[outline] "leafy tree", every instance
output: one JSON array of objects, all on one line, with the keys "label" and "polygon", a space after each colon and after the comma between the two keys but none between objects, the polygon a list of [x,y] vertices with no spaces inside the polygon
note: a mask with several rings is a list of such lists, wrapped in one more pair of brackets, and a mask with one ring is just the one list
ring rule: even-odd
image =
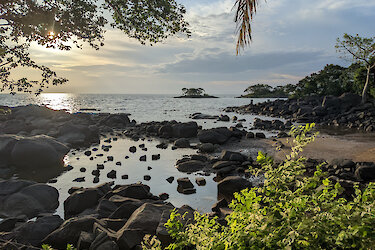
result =
[{"label": "leafy tree", "polygon": [[[28,51],[30,44],[34,42],[47,48],[54,48],[62,50],[69,50],[74,46],[81,48],[84,43],[88,44],[95,49],[99,49],[104,43],[104,34],[109,25],[113,28],[121,30],[128,36],[137,40],[142,44],[155,44],[179,32],[189,35],[188,24],[184,19],[185,9],[182,5],[177,4],[174,0],[103,0],[5,0],[0,0],[0,72],[1,90],[8,90],[13,93],[17,91],[31,92],[33,87],[38,86],[35,93],[39,93],[49,84],[57,85],[68,81],[63,78],[57,77],[55,72],[48,67],[39,65],[31,59]],[[29,68],[41,71],[42,80],[37,81],[26,78],[14,79],[11,73],[16,68],[22,69]],[[108,12],[112,17],[111,22],[106,17]]]},{"label": "leafy tree", "polygon": [[370,78],[371,69],[375,68],[375,61],[371,59],[375,56],[375,37],[369,38],[364,38],[359,36],[358,34],[354,36],[345,33],[341,41],[338,37],[336,47],[338,52],[343,53],[346,57],[348,54],[352,61],[359,63],[365,66],[366,70],[366,78],[363,89],[362,94],[362,103],[365,103],[367,100],[367,93],[369,88]]},{"label": "leafy tree", "polygon": [[200,96],[204,95],[205,90],[202,88],[183,88],[182,91],[184,96]]},{"label": "leafy tree", "polygon": [[283,86],[279,86],[273,87],[267,84],[254,84],[256,85],[249,86],[244,92],[248,93],[243,97],[254,98],[284,98],[288,97],[290,92],[288,91],[294,91],[291,89],[294,89],[292,84],[290,84]]}]

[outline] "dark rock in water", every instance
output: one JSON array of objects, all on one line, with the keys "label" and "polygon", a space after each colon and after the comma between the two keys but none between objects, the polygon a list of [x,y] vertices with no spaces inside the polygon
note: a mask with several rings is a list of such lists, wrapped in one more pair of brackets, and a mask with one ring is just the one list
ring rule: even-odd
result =
[{"label": "dark rock in water", "polygon": [[100,125],[104,125],[109,127],[112,128],[125,128],[130,125],[130,120],[128,116],[128,114],[111,114],[103,119],[100,123]]},{"label": "dark rock in water", "polygon": [[252,186],[251,182],[238,176],[229,176],[224,179],[218,183],[218,194],[219,198],[223,198],[228,202],[232,202],[230,201],[234,198],[233,194],[242,190],[246,188],[251,188]]},{"label": "dark rock in water", "polygon": [[222,144],[223,144],[228,141],[231,136],[232,138],[233,133],[232,131],[224,127],[220,128],[216,128],[205,130],[200,131],[198,134],[198,139],[203,143]]},{"label": "dark rock in water", "polygon": [[37,184],[33,182],[10,180],[8,181],[0,181],[0,193],[1,197],[0,210],[0,216],[5,218],[10,217],[25,216],[28,218],[32,218],[41,213],[46,213],[55,211],[58,206],[58,200],[59,194],[56,188],[45,184]]},{"label": "dark rock in water", "polygon": [[99,183],[100,180],[98,176],[95,176],[93,180],[93,183]]},{"label": "dark rock in water", "polygon": [[162,200],[167,200],[169,198],[169,194],[165,193],[161,193],[160,195],[159,193],[159,198]]},{"label": "dark rock in water", "polygon": [[220,157],[220,160],[225,161],[237,161],[242,162],[247,160],[247,157],[238,152],[226,151],[228,150],[223,150]]},{"label": "dark rock in water", "polygon": [[226,167],[231,166],[239,165],[239,162],[231,161],[219,161],[215,163],[214,163],[212,167],[212,169],[217,170],[219,170]]},{"label": "dark rock in water", "polygon": [[147,168],[148,170],[152,170],[152,167],[148,166]]},{"label": "dark rock in water", "polygon": [[201,152],[206,153],[211,153],[215,151],[215,148],[213,144],[211,143],[203,143],[199,145],[198,144],[198,148]]},{"label": "dark rock in water", "polygon": [[133,146],[129,148],[129,150],[131,153],[135,153],[137,150],[138,149],[134,146]]},{"label": "dark rock in water", "polygon": [[109,161],[113,161],[114,159],[114,157],[112,156],[107,156],[107,160]]},{"label": "dark rock in water", "polygon": [[128,179],[130,177],[127,175],[122,175],[121,178],[124,179]]},{"label": "dark rock in water", "polygon": [[100,176],[100,171],[101,170],[97,169],[92,171],[92,175],[98,177]]},{"label": "dark rock in water", "polygon": [[196,179],[195,180],[198,186],[205,186],[206,184],[206,180],[202,177],[196,177]]},{"label": "dark rock in water", "polygon": [[140,184],[133,184],[129,185],[126,185],[122,186],[112,191],[113,195],[117,195],[130,198],[136,199],[140,199],[140,200],[144,199],[148,199],[152,197],[152,195],[150,192],[150,187],[146,185]]},{"label": "dark rock in water", "polygon": [[166,180],[170,183],[172,183],[174,181],[174,177],[172,175],[170,178],[169,176]]},{"label": "dark rock in water", "polygon": [[57,179],[52,179],[47,182],[50,184],[52,184],[57,183]]},{"label": "dark rock in water", "polygon": [[174,146],[178,148],[188,148],[190,147],[190,143],[188,139],[182,138],[180,139],[179,139],[174,142]]},{"label": "dark rock in water", "polygon": [[184,177],[186,178],[181,178],[177,179],[178,186],[177,188],[178,192],[185,194],[191,194],[196,192],[196,189],[195,191],[194,186],[189,179],[190,178]]},{"label": "dark rock in water", "polygon": [[121,162],[116,162],[117,167],[118,166],[121,166],[122,165]]},{"label": "dark rock in water", "polygon": [[192,114],[188,117],[195,120],[204,120],[202,119],[214,120],[219,119],[219,116],[211,115],[204,114],[200,113],[196,113]]},{"label": "dark rock in water", "polygon": [[152,159],[153,161],[161,159],[160,158],[160,154],[154,154],[156,155],[152,155]]},{"label": "dark rock in water", "polygon": [[357,168],[355,172],[355,176],[358,180],[363,181],[370,181],[375,180],[375,164],[373,163],[361,163],[363,164],[358,164]]},{"label": "dark rock in water", "polygon": [[177,165],[176,168],[181,172],[196,172],[202,170],[205,166],[205,164],[203,162],[195,160],[191,160],[189,161],[183,162]]},{"label": "dark rock in water", "polygon": [[104,164],[97,164],[97,169],[100,170],[104,169]]},{"label": "dark rock in water", "polygon": [[91,156],[92,152],[88,150],[89,151],[85,151],[84,154],[87,156]]},{"label": "dark rock in water", "polygon": [[51,216],[41,217],[36,219],[34,222],[30,221],[18,227],[14,232],[15,235],[14,240],[19,243],[28,245],[29,243],[33,246],[40,246],[43,239],[58,228],[59,228],[63,221],[58,215],[53,215]]},{"label": "dark rock in water", "polygon": [[220,115],[219,119],[217,120],[222,121],[229,122],[230,120],[229,116],[225,115]]},{"label": "dark rock in water", "polygon": [[86,172],[86,168],[80,168],[80,172]]},{"label": "dark rock in water", "polygon": [[179,147],[173,146],[172,145],[171,150],[177,150],[178,148]]},{"label": "dark rock in water", "polygon": [[198,126],[196,122],[187,122],[185,123],[179,123],[172,125],[172,133],[173,137],[180,138],[189,138],[197,136],[198,130]]},{"label": "dark rock in water", "polygon": [[266,137],[264,133],[259,133],[261,132],[255,134],[255,136],[256,138],[265,139]]},{"label": "dark rock in water", "polygon": [[59,249],[65,249],[67,245],[73,242],[78,242],[80,235],[82,231],[91,232],[93,228],[93,224],[99,221],[95,218],[90,216],[85,216],[83,217],[78,217],[67,220],[57,229],[48,235],[42,242],[50,245],[54,248]]},{"label": "dark rock in water", "polygon": [[85,182],[85,177],[79,177],[77,178],[76,178],[72,181],[75,182]]},{"label": "dark rock in water", "polygon": [[129,159],[130,157],[129,156],[125,156],[125,159]]},{"label": "dark rock in water", "polygon": [[142,155],[144,156],[141,156],[139,160],[142,161],[146,161],[147,159],[146,155]]},{"label": "dark rock in water", "polygon": [[165,143],[161,143],[155,146],[157,147],[155,148],[166,149],[168,148],[168,145]]},{"label": "dark rock in water", "polygon": [[145,144],[141,144],[140,143],[139,148],[143,149],[141,148],[145,148]]},{"label": "dark rock in water", "polygon": [[145,181],[147,181],[151,180],[151,176],[149,175],[145,175],[144,178]]},{"label": "dark rock in water", "polygon": [[107,175],[108,178],[115,179],[116,177],[116,171],[115,170],[111,170]]},{"label": "dark rock in water", "polygon": [[69,194],[72,194],[77,191],[83,189],[82,187],[71,187],[68,191]]}]

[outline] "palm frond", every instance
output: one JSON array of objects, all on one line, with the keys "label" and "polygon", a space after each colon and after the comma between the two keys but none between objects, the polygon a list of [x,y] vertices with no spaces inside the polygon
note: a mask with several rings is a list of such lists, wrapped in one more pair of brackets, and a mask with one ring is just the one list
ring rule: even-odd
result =
[{"label": "palm frond", "polygon": [[251,22],[254,15],[256,13],[257,7],[259,0],[236,0],[236,2],[234,6],[235,9],[236,7],[236,13],[234,21],[236,22],[236,32],[238,36],[237,40],[236,51],[237,55],[239,54],[241,49],[242,49],[250,43],[252,39],[251,32]]}]

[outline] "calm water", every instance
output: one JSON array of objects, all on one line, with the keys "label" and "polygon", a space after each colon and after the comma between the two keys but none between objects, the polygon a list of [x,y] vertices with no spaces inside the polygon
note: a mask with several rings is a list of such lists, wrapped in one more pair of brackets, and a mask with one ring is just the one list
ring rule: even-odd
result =
[{"label": "calm water", "polygon": [[[195,183],[195,177],[201,173],[187,174],[178,172],[174,164],[185,155],[195,154],[193,149],[179,149],[173,151],[169,148],[164,150],[154,147],[159,143],[155,138],[153,141],[135,142],[125,138],[118,138],[118,140],[111,143],[112,147],[109,152],[103,152],[100,145],[92,146],[100,149],[95,153],[103,153],[104,157],[96,157],[92,160],[84,155],[84,151],[70,152],[66,159],[66,163],[74,166],[73,170],[67,172],[56,178],[57,182],[53,184],[60,192],[60,206],[56,212],[63,217],[63,202],[68,196],[68,189],[73,186],[91,187],[98,184],[93,184],[92,170],[96,169],[96,165],[104,163],[105,167],[101,172],[99,184],[113,180],[107,177],[107,173],[112,170],[117,170],[117,176],[114,180],[116,184],[128,184],[140,181],[150,186],[152,194],[157,195],[166,191],[171,197],[167,200],[177,206],[187,204],[202,212],[209,212],[212,205],[216,202],[217,194],[217,186],[213,179],[214,175],[205,177],[207,185],[199,188]],[[229,106],[238,106],[250,103],[250,99],[240,99],[233,96],[222,96],[216,99],[176,99],[171,95],[112,95],[90,94],[43,94],[39,96],[27,95],[12,95],[0,94],[0,105],[13,106],[32,104],[45,105],[53,109],[65,109],[70,112],[78,112],[82,109],[96,109],[89,112],[126,113],[131,114],[131,119],[135,119],[138,123],[152,121],[175,120],[183,122],[190,121],[189,115],[198,112],[211,115],[217,115],[224,114],[223,109]],[[189,177],[197,190],[196,194],[188,195],[178,194],[176,180],[180,177]],[[217,122],[213,120],[197,120],[198,124],[205,128],[234,125],[234,122]],[[273,119],[268,117],[248,115],[240,115],[232,113],[227,113],[230,117],[235,115],[240,119],[247,119],[243,124],[245,128],[250,128],[255,116],[264,119]],[[138,145],[145,142],[148,152],[142,151],[138,148],[136,154],[131,154],[128,150],[130,146]],[[161,154],[161,159],[157,161],[151,161],[151,154]],[[72,182],[76,177],[85,177],[86,181],[81,183]],[[165,179],[173,175],[176,179],[171,185]],[[147,155],[147,162],[138,161],[141,155]],[[114,162],[106,162],[107,156],[114,156]],[[151,180],[145,182],[143,178],[146,174],[151,176]],[[125,180],[120,179],[123,174],[129,175],[129,179]],[[254,99],[254,103],[265,101],[267,99]],[[81,172],[80,168],[85,168],[87,172]],[[116,165],[117,160],[121,162],[121,166]],[[130,156],[126,160],[125,156]],[[153,168],[148,171],[148,167]],[[271,135],[268,131],[266,134]]]},{"label": "calm water", "polygon": [[[45,105],[54,109],[65,109],[70,112],[78,112],[82,109],[94,109],[98,110],[89,112],[123,113],[127,113],[131,114],[131,119],[135,119],[138,123],[152,121],[175,120],[183,122],[190,121],[189,115],[198,112],[211,115],[219,115],[225,113],[221,110],[229,106],[238,106],[250,103],[250,99],[235,98],[235,96],[223,95],[215,99],[176,99],[171,95],[150,95],[96,94],[74,94],[46,93],[39,96],[20,94],[14,95],[0,94],[0,105],[13,106],[32,104]],[[228,122],[217,122],[210,120],[196,121],[205,128],[221,126],[228,126]],[[247,115],[245,116],[232,113],[228,113],[229,117],[235,115],[241,119],[243,118],[247,120],[245,126],[251,124],[255,116]],[[268,99],[253,99],[254,103],[266,101]],[[270,119],[266,117],[257,116],[266,119]]]}]

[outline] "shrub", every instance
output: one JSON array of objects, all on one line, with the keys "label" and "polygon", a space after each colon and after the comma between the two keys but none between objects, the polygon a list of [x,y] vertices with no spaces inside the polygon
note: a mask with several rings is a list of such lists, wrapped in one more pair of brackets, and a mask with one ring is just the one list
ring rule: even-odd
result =
[{"label": "shrub", "polygon": [[[205,214],[195,213],[196,223],[182,227],[179,219],[180,215],[173,212],[166,225],[175,242],[167,247],[170,249],[302,249],[375,249],[375,186],[372,182],[362,190],[355,186],[355,195],[351,201],[340,197],[344,190],[339,183],[334,184],[327,179],[327,174],[321,170],[321,165],[317,166],[313,176],[307,176],[305,172],[305,158],[300,156],[304,146],[314,140],[316,133],[310,133],[315,124],[306,125],[292,128],[291,133],[294,145],[291,153],[283,163],[275,166],[271,158],[264,154],[260,153],[257,160],[261,165],[261,169],[253,170],[254,174],[264,174],[264,182],[262,186],[243,190],[239,193],[235,194],[235,198],[230,205],[233,211],[226,219],[228,226],[223,226],[218,223],[216,218],[211,218]],[[160,248],[156,243],[154,249]]]}]

